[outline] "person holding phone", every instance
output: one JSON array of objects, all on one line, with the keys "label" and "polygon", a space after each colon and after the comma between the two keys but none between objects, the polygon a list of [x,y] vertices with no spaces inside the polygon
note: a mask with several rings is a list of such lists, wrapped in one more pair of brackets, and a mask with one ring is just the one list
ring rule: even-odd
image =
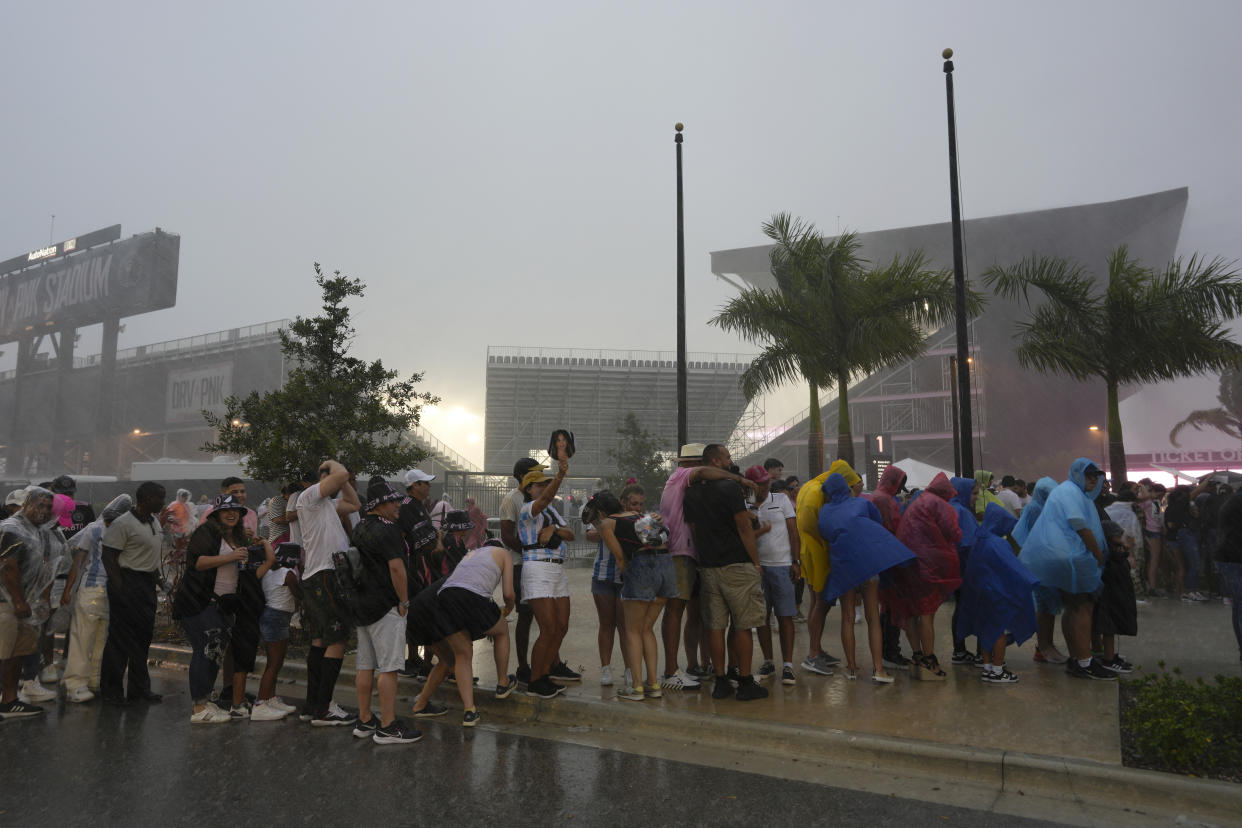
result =
[{"label": "person holding phone", "polygon": [[[254,667],[259,638],[259,619],[265,604],[261,580],[275,563],[274,551],[266,538],[251,546],[242,522],[245,507],[231,494],[216,497],[211,513],[192,533],[186,552],[186,569],[173,599],[172,618],[180,620],[192,647],[188,676],[193,707],[191,724],[212,724],[251,717],[245,699],[246,677]],[[232,686],[232,709],[227,712],[210,702],[210,696],[226,647],[231,649],[235,669]]]}]

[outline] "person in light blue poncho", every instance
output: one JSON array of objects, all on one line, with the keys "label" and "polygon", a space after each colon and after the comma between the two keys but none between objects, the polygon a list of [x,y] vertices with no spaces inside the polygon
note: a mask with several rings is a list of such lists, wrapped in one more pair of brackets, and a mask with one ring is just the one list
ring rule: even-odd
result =
[{"label": "person in light blue poncho", "polygon": [[954,633],[959,639],[974,634],[984,649],[982,680],[987,683],[1012,684],[1019,680],[1005,665],[1006,633],[1010,633],[1018,646],[1036,632],[1036,622],[1032,591],[1039,582],[1016,557],[1006,538],[1018,520],[1000,504],[989,503],[964,570],[959,602],[960,611],[955,622]]},{"label": "person in light blue poncho", "polygon": [[[1045,476],[1039,479],[1034,487],[1031,502],[1024,507],[1017,524],[1009,535],[1019,546],[1024,545],[1049,496],[1058,484],[1053,478]],[[1038,635],[1034,661],[1040,663],[1063,664],[1069,659],[1055,647],[1053,642],[1055,627],[1055,618],[1053,614],[1044,610],[1042,606],[1037,608]]]},{"label": "person in light blue poncho", "polygon": [[883,648],[878,599],[880,573],[914,559],[914,553],[885,528],[880,513],[875,504],[865,499],[855,497],[842,474],[832,473],[823,483],[824,503],[818,514],[819,532],[828,543],[831,567],[822,597],[825,601],[841,598],[842,613],[841,636],[847,667],[847,678],[856,679],[857,670],[853,617],[855,602],[861,591],[873,664],[873,682],[890,684],[894,680],[884,669],[882,656]]},{"label": "person in light blue poncho", "polygon": [[1071,464],[1068,479],[1051,493],[1020,554],[1021,561],[1041,583],[1035,592],[1039,609],[1054,614],[1064,609],[1062,627],[1070,652],[1067,673],[1074,677],[1115,680],[1117,676],[1091,657],[1090,639],[1094,594],[1100,587],[1105,544],[1103,529],[1094,501],[1102,491],[1103,474],[1089,458],[1079,458]]},{"label": "person in light blue poncho", "polygon": [[1024,545],[1026,539],[1042,511],[1049,496],[1058,484],[1053,478],[1045,476],[1036,483],[1032,495],[1032,500],[1024,507],[1015,527],[1010,533],[1010,537],[1020,546]]}]

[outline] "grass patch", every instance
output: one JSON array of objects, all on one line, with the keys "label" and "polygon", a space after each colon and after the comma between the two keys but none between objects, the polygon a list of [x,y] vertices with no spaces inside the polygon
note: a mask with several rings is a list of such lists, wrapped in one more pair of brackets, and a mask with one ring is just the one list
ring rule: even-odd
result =
[{"label": "grass patch", "polygon": [[1177,668],[1167,672],[1161,662],[1161,673],[1121,682],[1121,729],[1123,762],[1129,766],[1242,783],[1242,677],[1216,676],[1212,681],[1184,679]]}]

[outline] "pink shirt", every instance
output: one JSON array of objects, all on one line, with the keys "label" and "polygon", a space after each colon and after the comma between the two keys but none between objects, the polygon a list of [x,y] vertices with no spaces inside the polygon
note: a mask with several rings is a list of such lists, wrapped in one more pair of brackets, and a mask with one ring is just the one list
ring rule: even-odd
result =
[{"label": "pink shirt", "polygon": [[670,476],[663,490],[659,510],[665,524],[669,531],[669,540],[668,547],[671,555],[689,556],[697,561],[697,555],[693,548],[691,534],[684,520],[683,502],[685,493],[693,468],[679,466]]}]

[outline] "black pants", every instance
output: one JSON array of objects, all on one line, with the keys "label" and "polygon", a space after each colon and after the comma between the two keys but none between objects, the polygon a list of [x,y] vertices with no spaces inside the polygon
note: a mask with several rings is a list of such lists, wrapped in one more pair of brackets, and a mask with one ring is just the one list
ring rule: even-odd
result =
[{"label": "black pants", "polygon": [[104,697],[121,697],[126,695],[125,675],[128,670],[128,697],[133,698],[150,692],[150,679],[147,664],[148,655],[153,636],[156,610],[156,573],[122,569],[124,584],[119,588],[110,580],[107,585],[109,612],[108,639],[101,659],[100,690]]},{"label": "black pants", "polygon": [[880,615],[882,631],[882,650],[884,658],[889,659],[901,655],[900,638],[900,628],[893,623],[889,609],[885,607]]}]

